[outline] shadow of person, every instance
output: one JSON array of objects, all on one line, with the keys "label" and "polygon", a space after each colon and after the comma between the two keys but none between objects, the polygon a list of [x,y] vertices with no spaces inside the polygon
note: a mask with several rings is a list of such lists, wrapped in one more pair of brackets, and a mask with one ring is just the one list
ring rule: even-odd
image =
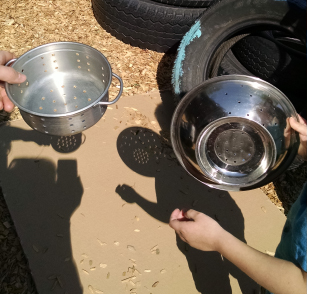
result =
[{"label": "shadow of person", "polygon": [[[70,217],[79,205],[83,194],[83,187],[77,172],[77,161],[73,159],[60,159],[56,165],[51,159],[42,158],[39,154],[36,158],[15,158],[11,160],[10,155],[13,141],[33,142],[43,147],[53,144],[55,139],[40,133],[16,128],[7,124],[0,127],[0,179],[5,199],[29,262],[31,272],[35,280],[36,286],[39,293],[82,293],[82,288],[72,254],[70,230]],[[25,142],[25,151],[29,147]]]},{"label": "shadow of person", "polygon": [[[210,216],[218,221],[221,226],[241,240],[245,242],[244,233],[244,220],[241,211],[228,193],[207,187],[197,181],[185,172],[178,163],[168,140],[149,129],[138,127],[130,127],[121,132],[117,140],[117,147],[119,155],[127,166],[137,173],[146,176],[155,178],[156,202],[151,201],[140,195],[131,187],[125,184],[117,186],[116,191],[127,203],[136,203],[151,216],[160,221],[168,224],[170,215],[175,208],[193,208]],[[185,255],[198,291],[202,293],[232,293],[229,274],[236,278],[243,293],[254,293],[258,291],[258,285],[246,275],[216,252],[204,252],[194,249],[177,238],[177,244],[181,252]]]}]

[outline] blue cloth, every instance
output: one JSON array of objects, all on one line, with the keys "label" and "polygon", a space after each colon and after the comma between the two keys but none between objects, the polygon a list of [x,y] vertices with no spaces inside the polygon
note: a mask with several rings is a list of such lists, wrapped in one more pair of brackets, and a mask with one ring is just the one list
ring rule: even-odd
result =
[{"label": "blue cloth", "polygon": [[307,183],[306,183],[300,195],[291,208],[288,214],[286,223],[283,229],[281,240],[276,250],[275,257],[289,261],[293,263],[307,272]]}]

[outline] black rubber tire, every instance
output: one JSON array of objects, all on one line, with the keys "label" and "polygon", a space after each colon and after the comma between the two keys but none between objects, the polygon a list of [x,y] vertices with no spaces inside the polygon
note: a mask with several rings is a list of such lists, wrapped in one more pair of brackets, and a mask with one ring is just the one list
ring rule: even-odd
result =
[{"label": "black rubber tire", "polygon": [[306,56],[300,51],[294,51],[294,49],[282,47],[280,41],[279,43],[267,38],[260,36],[251,35],[243,38],[234,45],[230,44],[230,49],[223,58],[219,59],[220,67],[212,72],[211,77],[233,74],[240,74],[254,76],[258,77],[272,84],[282,91],[291,101],[298,113],[307,108],[307,103],[306,97],[307,91],[307,81]]},{"label": "black rubber tire", "polygon": [[272,84],[285,93],[292,102],[298,112],[306,107],[306,100],[299,98],[306,98],[307,90],[307,65],[306,58],[289,53],[274,42],[260,36],[247,36],[235,44],[231,49],[236,59],[250,72],[254,75]]},{"label": "black rubber tire", "polygon": [[290,2],[270,0],[256,1],[224,0],[213,4],[196,22],[186,34],[182,40],[178,50],[176,59],[174,64],[172,82],[176,101],[179,101],[186,93],[209,77],[211,71],[210,67],[214,53],[224,41],[229,40],[232,36],[259,31],[272,30],[282,30],[292,34],[306,45],[306,10]]},{"label": "black rubber tire", "polygon": [[205,8],[210,6],[213,1],[209,0],[152,0],[154,1],[165,4],[176,6],[186,7]]},{"label": "black rubber tire", "polygon": [[133,46],[137,46],[143,49],[148,49],[160,52],[171,52],[176,51],[180,41],[184,35],[195,21],[206,9],[204,8],[188,8],[172,6],[155,2],[150,0],[92,0],[92,4],[94,15],[99,23],[105,30],[124,42]]}]

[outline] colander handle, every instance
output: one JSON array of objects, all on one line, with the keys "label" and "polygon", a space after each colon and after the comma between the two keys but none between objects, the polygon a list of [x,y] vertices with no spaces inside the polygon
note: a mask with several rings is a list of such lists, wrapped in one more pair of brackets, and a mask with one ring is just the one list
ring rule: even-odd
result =
[{"label": "colander handle", "polygon": [[121,78],[117,75],[114,73],[112,73],[113,76],[119,80],[120,84],[120,88],[119,92],[117,96],[113,101],[109,101],[99,102],[100,105],[110,105],[116,103],[119,99],[122,94],[123,90],[123,82]]},{"label": "colander handle", "polygon": [[18,58],[15,58],[10,60],[4,65],[7,66],[11,66],[11,64],[15,62],[17,59]]}]

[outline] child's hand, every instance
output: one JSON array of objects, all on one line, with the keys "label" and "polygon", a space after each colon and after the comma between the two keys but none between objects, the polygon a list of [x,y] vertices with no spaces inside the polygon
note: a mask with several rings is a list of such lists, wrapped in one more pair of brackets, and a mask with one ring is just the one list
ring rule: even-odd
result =
[{"label": "child's hand", "polygon": [[183,241],[187,242],[191,246],[197,249],[205,251],[217,251],[221,242],[222,235],[225,231],[223,229],[215,220],[204,214],[191,209],[185,212],[178,209],[175,209],[171,215],[169,224],[171,228],[173,228]]},{"label": "child's hand", "polygon": [[3,87],[1,87],[1,82],[7,82],[13,84],[21,83],[25,81],[27,77],[23,74],[16,71],[12,68],[10,67],[4,66],[7,62],[15,57],[12,53],[5,51],[0,51],[0,111],[4,109],[5,111],[10,112],[14,109],[14,105],[9,99]]},{"label": "child's hand", "polygon": [[300,141],[300,146],[298,152],[298,153],[305,161],[307,158],[307,124],[305,120],[299,115],[298,116],[299,122],[297,122],[297,120],[292,117],[289,120],[290,124],[293,129],[299,133]]}]

